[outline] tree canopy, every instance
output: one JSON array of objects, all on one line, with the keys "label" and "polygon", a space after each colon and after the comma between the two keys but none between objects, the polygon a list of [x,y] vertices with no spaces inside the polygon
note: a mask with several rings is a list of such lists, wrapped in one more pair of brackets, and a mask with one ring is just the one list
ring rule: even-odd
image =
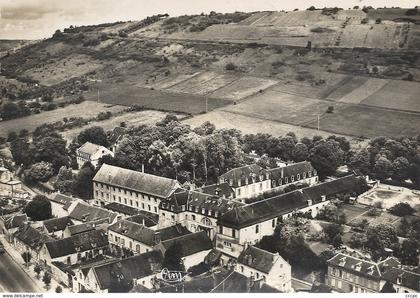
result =
[{"label": "tree canopy", "polygon": [[28,217],[35,221],[39,221],[48,219],[52,217],[52,213],[51,204],[47,197],[42,195],[36,195],[26,206],[24,210]]}]

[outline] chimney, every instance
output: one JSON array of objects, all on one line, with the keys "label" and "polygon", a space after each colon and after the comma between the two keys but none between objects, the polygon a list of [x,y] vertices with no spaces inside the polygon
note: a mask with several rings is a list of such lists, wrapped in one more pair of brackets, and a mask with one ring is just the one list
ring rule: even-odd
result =
[{"label": "chimney", "polygon": [[308,202],[308,206],[311,206],[313,202],[312,201],[310,198],[307,202]]},{"label": "chimney", "polygon": [[142,165],[141,172],[144,173],[144,164],[142,162]]},{"label": "chimney", "polygon": [[252,274],[247,280],[247,293],[250,293],[251,290],[254,285],[254,277]]},{"label": "chimney", "polygon": [[326,199],[326,195],[322,195],[321,197],[321,201],[324,202]]},{"label": "chimney", "polygon": [[160,232],[156,231],[158,232],[155,232],[154,237],[154,244],[156,245],[160,243],[161,241],[161,237]]},{"label": "chimney", "polygon": [[282,166],[281,171],[281,178],[284,178],[284,170]]}]

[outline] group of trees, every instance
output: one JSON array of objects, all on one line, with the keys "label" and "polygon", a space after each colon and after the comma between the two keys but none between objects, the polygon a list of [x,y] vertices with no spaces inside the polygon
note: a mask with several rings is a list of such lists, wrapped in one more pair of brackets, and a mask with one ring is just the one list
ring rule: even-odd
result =
[{"label": "group of trees", "polygon": [[49,200],[46,196],[41,195],[37,195],[29,202],[28,202],[24,209],[24,211],[29,218],[34,221],[40,221],[44,220],[49,219],[52,217],[52,211],[51,204]]},{"label": "group of trees", "polygon": [[409,179],[419,187],[420,185],[420,153],[418,149],[420,145],[420,136],[416,137],[407,137],[393,138],[379,137],[370,141],[368,147],[357,151],[350,152],[349,166],[354,170],[366,175],[370,175],[381,180],[385,180],[390,178],[398,182],[402,182]]}]

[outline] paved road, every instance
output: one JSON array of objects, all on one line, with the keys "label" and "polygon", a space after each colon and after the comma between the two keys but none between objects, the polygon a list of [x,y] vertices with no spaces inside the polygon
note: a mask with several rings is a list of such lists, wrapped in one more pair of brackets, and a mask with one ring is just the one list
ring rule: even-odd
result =
[{"label": "paved road", "polygon": [[25,272],[15,263],[7,253],[2,253],[4,254],[0,254],[0,292],[37,292],[38,290],[31,279],[27,276]]}]

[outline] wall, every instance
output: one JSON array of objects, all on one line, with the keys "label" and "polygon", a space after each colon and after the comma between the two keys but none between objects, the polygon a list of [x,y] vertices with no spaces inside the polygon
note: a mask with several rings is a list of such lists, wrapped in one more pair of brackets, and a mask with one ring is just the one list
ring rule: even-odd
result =
[{"label": "wall", "polygon": [[[135,253],[139,253],[139,254],[147,252],[153,249],[153,247],[151,247],[145,244],[130,238],[124,235],[108,230],[108,239],[112,249],[112,245],[117,246],[122,248],[123,247],[130,250]],[[130,246],[130,242],[131,244],[131,249]],[[117,239],[114,237],[118,237]]]},{"label": "wall", "polygon": [[205,250],[185,257],[183,258],[185,269],[187,270],[191,267],[199,264],[200,263],[204,261],[204,259],[208,254],[211,250]]},{"label": "wall", "polygon": [[329,266],[328,270],[327,283],[329,285],[335,290],[340,292],[353,293],[372,293],[379,292],[379,282],[375,279],[369,279],[365,277],[354,274],[341,269]]},{"label": "wall", "polygon": [[67,211],[63,209],[64,205],[58,203],[50,200],[52,212],[52,215],[55,217],[63,217],[68,216],[68,212]]}]

